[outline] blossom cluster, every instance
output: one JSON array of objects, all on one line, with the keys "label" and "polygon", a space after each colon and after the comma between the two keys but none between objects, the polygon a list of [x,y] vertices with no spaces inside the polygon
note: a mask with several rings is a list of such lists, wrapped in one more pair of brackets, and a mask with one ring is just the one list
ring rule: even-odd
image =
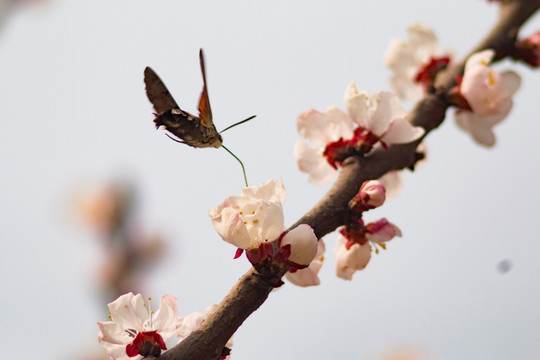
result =
[{"label": "blossom cluster", "polygon": [[[148,356],[158,357],[162,350],[167,350],[166,341],[174,335],[178,336],[180,342],[186,338],[192,331],[196,330],[215,309],[218,305],[213,305],[207,308],[204,314],[196,312],[182,318],[178,318],[178,300],[171,295],[164,295],[160,301],[160,308],[154,313],[146,303],[141,294],[135,295],[131,292],[121,296],[114,301],[108,304],[111,320],[106,322],[98,322],[99,330],[98,341],[105,348],[110,359],[115,360],[141,359]],[[232,347],[232,337],[222,351],[222,360],[227,359]]]},{"label": "blossom cluster", "polygon": [[425,133],[422,128],[413,126],[407,119],[407,113],[401,105],[397,96],[393,93],[381,91],[371,94],[357,89],[355,83],[350,83],[345,92],[345,101],[346,113],[335,107],[331,107],[324,113],[311,109],[304,112],[297,118],[297,129],[299,133],[307,141],[300,141],[296,143],[294,153],[298,166],[301,171],[309,173],[308,181],[317,184],[321,184],[332,180],[346,157],[355,154],[361,155],[370,151],[376,144],[386,148],[392,144],[402,144],[411,142],[420,138]]}]

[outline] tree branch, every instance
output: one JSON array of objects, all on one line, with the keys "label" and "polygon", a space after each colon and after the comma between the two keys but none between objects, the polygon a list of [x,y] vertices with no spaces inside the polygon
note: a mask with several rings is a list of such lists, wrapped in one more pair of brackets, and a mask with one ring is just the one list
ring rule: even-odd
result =
[{"label": "tree branch", "polygon": [[[252,267],[236,284],[211,316],[195,331],[183,341],[162,355],[159,359],[166,360],[214,360],[218,358],[225,344],[247,317],[262,305],[276,282],[285,273],[276,273],[269,277],[260,274]],[[294,224],[291,228],[301,224],[310,224],[319,239],[344,224],[348,203],[364,181],[378,178],[390,171],[414,166],[416,160],[415,151],[421,139],[409,144],[391,146],[388,151],[381,148],[364,157],[352,156],[346,159],[336,182],[319,203]],[[495,59],[499,60],[512,54],[515,49],[515,42],[519,28],[540,6],[540,0],[515,0],[513,1],[501,1],[501,9],[498,22],[487,36],[474,49],[471,53],[490,48],[496,51]],[[435,94],[428,95],[417,103],[410,115],[410,120],[414,125],[423,127],[426,132],[424,137],[443,122],[446,111],[450,105],[446,98],[447,92],[456,85],[455,76],[462,76],[465,60],[442,72],[437,78]]]}]

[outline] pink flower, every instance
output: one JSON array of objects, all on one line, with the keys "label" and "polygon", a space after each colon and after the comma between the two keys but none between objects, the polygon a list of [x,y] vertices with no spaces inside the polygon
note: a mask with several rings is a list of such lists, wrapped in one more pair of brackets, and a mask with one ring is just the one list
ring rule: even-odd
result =
[{"label": "pink flower", "polygon": [[170,295],[163,296],[160,301],[160,308],[155,314],[147,307],[141,294],[126,293],[108,305],[111,321],[98,323],[99,328],[98,341],[106,349],[110,359],[126,360],[133,357],[140,359],[144,356],[159,356],[162,350],[166,350],[165,341],[176,332],[176,325],[178,321],[177,310],[177,299]]},{"label": "pink flower", "polygon": [[315,184],[323,184],[333,179],[337,173],[336,169],[332,167],[323,155],[323,153],[327,145],[342,138],[348,139],[352,137],[354,124],[344,112],[335,107],[329,107],[325,113],[310,109],[301,113],[297,120],[297,130],[301,136],[313,145],[310,145],[303,141],[298,141],[295,146],[294,153],[300,171],[309,173],[308,181]]},{"label": "pink flower", "polygon": [[242,194],[238,196],[230,196],[216,208],[210,210],[209,213],[214,227],[223,240],[232,244],[241,249],[257,249],[263,243],[277,239],[284,230],[283,204],[285,200],[286,193],[282,180],[277,181],[271,180],[260,186],[249,187],[242,189]]},{"label": "pink flower", "polygon": [[425,87],[433,82],[435,73],[442,68],[447,66],[449,62],[449,57],[435,57],[439,50],[439,45],[435,33],[425,25],[415,23],[408,28],[409,42],[394,40],[391,42],[387,50],[383,61],[394,73],[391,79],[391,86],[393,91],[401,98],[407,100],[412,100],[420,98],[423,95]]},{"label": "pink flower", "polygon": [[424,128],[413,126],[407,119],[407,114],[401,105],[398,98],[395,94],[388,92],[377,92],[372,94],[362,91],[357,90],[356,86],[353,81],[348,87],[345,94],[345,104],[349,115],[352,120],[362,128],[368,131],[383,143],[383,145],[408,143],[416,140],[424,134]]},{"label": "pink flower", "polygon": [[398,227],[383,218],[373,223],[369,223],[365,229],[365,235],[359,239],[349,239],[341,234],[337,237],[334,253],[336,260],[336,275],[346,280],[351,280],[354,272],[364,269],[367,265],[371,258],[372,244],[375,249],[375,252],[378,253],[378,247],[385,249],[385,242],[389,241],[396,236],[401,237],[401,232]]},{"label": "pink flower", "polygon": [[512,96],[520,86],[521,79],[515,72],[509,71],[499,73],[488,66],[495,54],[493,50],[485,50],[470,56],[466,63],[464,75],[460,87],[460,92],[467,102],[471,110],[463,109],[456,110],[456,120],[459,126],[471,134],[474,140],[483,145],[492,147],[495,143],[495,137],[492,128],[507,116],[513,106]]},{"label": "pink flower", "polygon": [[310,264],[317,254],[318,244],[317,238],[312,228],[306,224],[301,224],[289,231],[281,238],[279,244],[280,248],[290,247],[290,254],[287,260],[295,265],[306,266]]},{"label": "pink flower", "polygon": [[317,246],[317,252],[315,258],[311,262],[307,268],[297,270],[294,272],[289,271],[285,274],[285,278],[290,282],[295,285],[303,287],[320,285],[320,281],[318,275],[319,271],[323,264],[324,260],[325,245],[322,239],[319,239]]}]

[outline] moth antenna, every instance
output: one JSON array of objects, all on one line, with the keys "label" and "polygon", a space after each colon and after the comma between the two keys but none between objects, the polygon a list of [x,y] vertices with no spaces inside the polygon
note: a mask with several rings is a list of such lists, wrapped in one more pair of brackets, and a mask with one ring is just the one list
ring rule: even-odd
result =
[{"label": "moth antenna", "polygon": [[[233,153],[226,147],[224,145],[220,146],[223,148],[237,160],[240,164],[242,168],[244,179],[246,187],[248,187],[248,183],[246,174],[244,165],[243,164],[241,160]],[[246,121],[245,119],[244,121]]]},{"label": "moth antenna", "polygon": [[236,126],[246,122],[256,117],[256,115],[252,115],[254,116],[251,116],[246,119],[236,123],[229,126],[223,130],[218,133],[222,133],[229,129],[230,129]]},{"label": "moth antenna", "polygon": [[176,142],[184,144],[186,142],[178,140],[169,135],[169,134],[166,133],[164,134],[172,140]]}]

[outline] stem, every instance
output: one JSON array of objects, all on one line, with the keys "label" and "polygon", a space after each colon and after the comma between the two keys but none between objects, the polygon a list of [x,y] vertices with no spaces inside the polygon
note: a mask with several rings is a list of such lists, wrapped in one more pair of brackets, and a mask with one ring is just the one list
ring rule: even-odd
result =
[{"label": "stem", "polygon": [[[246,187],[248,187],[248,183],[244,165],[243,164],[241,160],[233,153],[226,147],[224,145],[220,146],[223,148],[237,160],[240,164],[242,168],[245,184]],[[247,119],[242,122],[244,122],[250,119]],[[224,131],[228,129],[228,128],[224,130],[222,131]],[[234,126],[236,125],[233,125],[230,127]]]}]

